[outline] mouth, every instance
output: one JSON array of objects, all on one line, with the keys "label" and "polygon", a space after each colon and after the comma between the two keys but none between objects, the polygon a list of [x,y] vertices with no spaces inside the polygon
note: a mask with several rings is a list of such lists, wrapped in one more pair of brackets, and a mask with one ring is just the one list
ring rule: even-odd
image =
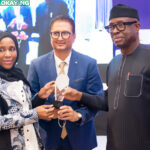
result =
[{"label": "mouth", "polygon": [[10,65],[14,62],[11,60],[4,60],[3,63],[7,65]]},{"label": "mouth", "polygon": [[113,40],[114,42],[118,42],[122,40],[124,38],[120,37],[114,37]]},{"label": "mouth", "polygon": [[62,46],[66,44],[63,42],[57,42],[58,47],[59,46]]}]

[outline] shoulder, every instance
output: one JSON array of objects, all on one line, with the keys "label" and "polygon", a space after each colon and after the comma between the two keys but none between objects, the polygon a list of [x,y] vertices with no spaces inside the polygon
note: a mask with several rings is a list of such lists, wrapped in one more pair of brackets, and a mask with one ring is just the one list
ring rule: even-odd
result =
[{"label": "shoulder", "polygon": [[107,70],[114,70],[114,68],[116,68],[120,65],[122,58],[122,54],[118,54],[120,55],[115,56],[110,62],[108,65]]},{"label": "shoulder", "polygon": [[143,51],[144,50],[149,52],[150,51],[150,47],[146,46],[148,45],[140,44],[138,48]]},{"label": "shoulder", "polygon": [[65,8],[66,7],[67,9],[67,5],[66,2],[65,2],[61,0],[56,0],[53,5],[58,8],[58,7],[62,8],[61,7]]},{"label": "shoulder", "polygon": [[31,64],[38,65],[41,63],[47,62],[45,61],[48,60],[52,54],[51,52],[48,53],[43,55],[37,58],[32,60],[31,63]]},{"label": "shoulder", "polygon": [[45,2],[41,2],[43,3],[40,3],[36,9],[38,10],[46,7],[46,3]]},{"label": "shoulder", "polygon": [[89,56],[78,52],[74,50],[72,50],[72,55],[73,55],[79,59],[83,60],[81,61],[92,62],[96,62],[96,59],[93,58]]},{"label": "shoulder", "polygon": [[122,59],[122,54],[120,54],[116,56],[110,61],[110,63],[114,62],[119,61]]}]

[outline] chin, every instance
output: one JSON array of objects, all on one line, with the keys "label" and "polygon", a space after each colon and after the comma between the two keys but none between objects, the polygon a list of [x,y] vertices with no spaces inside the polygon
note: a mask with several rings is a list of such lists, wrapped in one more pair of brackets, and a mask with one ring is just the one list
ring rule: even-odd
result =
[{"label": "chin", "polygon": [[2,66],[4,69],[9,70],[12,68],[12,64],[11,66],[9,65],[6,65]]},{"label": "chin", "polygon": [[124,44],[122,43],[115,43],[116,46],[120,48],[124,47]]}]

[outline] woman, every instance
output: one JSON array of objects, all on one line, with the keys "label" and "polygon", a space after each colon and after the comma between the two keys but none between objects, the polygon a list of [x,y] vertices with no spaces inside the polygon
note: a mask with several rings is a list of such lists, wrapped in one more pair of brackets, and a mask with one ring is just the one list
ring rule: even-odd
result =
[{"label": "woman", "polygon": [[19,53],[18,44],[16,38],[11,33],[5,32],[1,32],[0,35],[0,150],[39,150],[43,149],[43,147],[38,133],[36,129],[34,123],[38,122],[38,118],[48,120],[50,120],[52,116],[51,112],[55,109],[50,105],[49,106],[43,105],[44,99],[48,97],[53,91],[53,86],[54,82],[47,83],[40,91],[35,97],[32,103],[33,107],[37,107],[34,109],[32,109],[31,104],[31,97],[30,86],[28,82],[24,76],[21,70],[15,67],[16,61],[17,63]]}]

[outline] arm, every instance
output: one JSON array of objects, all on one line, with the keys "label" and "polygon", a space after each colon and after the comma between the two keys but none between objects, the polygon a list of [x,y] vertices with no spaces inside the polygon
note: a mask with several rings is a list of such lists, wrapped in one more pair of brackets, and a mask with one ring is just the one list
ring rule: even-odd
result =
[{"label": "arm", "polygon": [[38,121],[38,117],[37,113],[35,109],[34,109],[27,111],[23,111],[12,114],[3,115],[2,117],[0,114],[0,131],[2,130],[6,130],[14,128],[18,128],[22,126],[34,123]]},{"label": "arm", "polygon": [[80,101],[80,103],[88,107],[93,110],[101,110],[108,111],[108,100],[107,95],[108,97],[108,91],[106,91],[108,90],[104,91],[104,96],[102,97],[101,95],[101,97],[96,95],[92,95],[87,93],[83,93],[74,89],[73,89],[69,87],[68,88],[67,87],[63,93],[63,95],[66,99],[74,101]]},{"label": "arm", "polygon": [[52,81],[48,83],[42,88],[40,90],[37,94],[35,94],[33,98],[32,103],[33,108],[35,108],[36,107],[44,104],[46,99],[54,92],[54,83],[56,82]]},{"label": "arm", "polygon": [[96,110],[101,110],[108,111],[108,104],[107,91],[104,92],[104,97],[100,97],[95,95],[91,95],[86,93],[82,93],[82,95],[80,101],[80,102],[86,106],[87,106],[91,109]]},{"label": "arm", "polygon": [[14,128],[19,128],[25,125],[34,124],[32,123],[38,122],[38,119],[51,120],[54,116],[54,112],[53,114],[54,108],[52,105],[43,105],[38,107],[37,107],[34,109],[33,109],[26,111],[22,110],[19,112],[11,114],[4,115],[0,115],[0,131],[3,130],[8,130]]},{"label": "arm", "polygon": [[[97,110],[91,109],[80,103],[77,103],[78,107],[74,110],[68,106],[63,106],[61,107],[59,112],[58,113],[60,119],[64,120],[68,120],[74,122],[78,121],[80,118],[79,114],[83,115],[82,116],[82,118],[80,122],[81,125],[86,123],[90,120],[94,118],[97,112]],[[87,76],[85,87],[84,93],[85,92],[90,94],[102,96],[103,94],[103,92],[101,80],[99,75],[97,66],[96,61],[92,61],[88,66],[87,71],[87,73],[86,78]],[[84,90],[84,85],[83,88]]]}]

